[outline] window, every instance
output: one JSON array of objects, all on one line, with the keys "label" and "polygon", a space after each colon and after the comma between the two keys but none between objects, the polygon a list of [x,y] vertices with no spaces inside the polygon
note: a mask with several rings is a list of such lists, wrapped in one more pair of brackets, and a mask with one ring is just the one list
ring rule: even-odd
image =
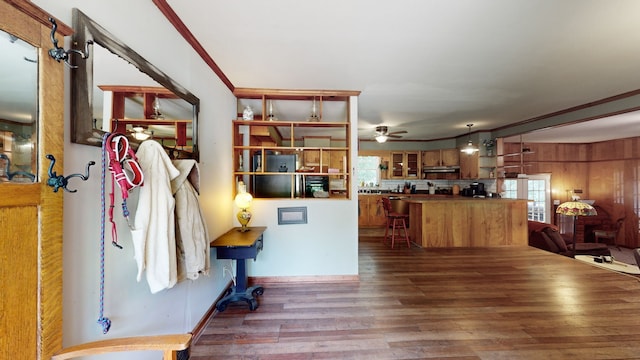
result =
[{"label": "window", "polygon": [[540,174],[538,175],[526,175],[526,177],[520,177],[517,179],[505,179],[503,186],[503,198],[525,199],[529,200],[528,205],[528,219],[530,220],[549,223],[551,219],[550,182],[550,174]]},{"label": "window", "polygon": [[378,156],[359,156],[357,166],[357,179],[359,186],[375,186],[379,185],[380,179],[380,171],[379,166],[382,159]]}]

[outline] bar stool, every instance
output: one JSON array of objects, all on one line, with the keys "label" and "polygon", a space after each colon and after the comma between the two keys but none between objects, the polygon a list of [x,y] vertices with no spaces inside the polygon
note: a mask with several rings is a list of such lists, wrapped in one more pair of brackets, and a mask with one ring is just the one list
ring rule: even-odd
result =
[{"label": "bar stool", "polygon": [[386,197],[382,197],[382,202],[386,217],[386,228],[384,240],[385,242],[389,237],[389,228],[392,228],[391,235],[391,248],[393,249],[395,244],[395,240],[396,232],[399,237],[403,235],[400,232],[401,228],[404,232],[404,239],[406,242],[409,249],[411,247],[407,230],[406,224],[410,215],[398,213],[393,211],[390,200]]}]

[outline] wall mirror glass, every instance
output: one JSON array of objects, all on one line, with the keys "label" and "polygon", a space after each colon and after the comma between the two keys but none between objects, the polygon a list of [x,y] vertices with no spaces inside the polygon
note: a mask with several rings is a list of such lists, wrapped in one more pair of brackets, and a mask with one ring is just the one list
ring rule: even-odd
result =
[{"label": "wall mirror glass", "polygon": [[161,143],[172,157],[199,159],[197,132],[197,118],[199,107],[199,99],[177,83],[79,10],[74,8],[73,15],[74,34],[72,43],[76,48],[90,40],[94,41],[89,58],[85,60],[76,60],[74,64],[77,68],[71,70],[72,85],[71,108],[71,141],[75,143],[100,146],[104,132],[118,132],[128,134],[132,143],[148,139],[152,139]]},{"label": "wall mirror glass", "polygon": [[0,71],[0,181],[23,182],[35,182],[36,166],[38,103],[38,49],[13,35],[6,32],[0,31]]}]

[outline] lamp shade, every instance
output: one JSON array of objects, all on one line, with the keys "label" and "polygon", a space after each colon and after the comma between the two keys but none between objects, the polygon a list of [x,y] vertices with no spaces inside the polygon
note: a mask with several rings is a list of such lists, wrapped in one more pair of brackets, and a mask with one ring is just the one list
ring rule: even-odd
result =
[{"label": "lamp shade", "polygon": [[471,155],[476,152],[479,151],[479,148],[473,145],[471,138],[471,134],[470,131],[473,124],[467,124],[468,130],[469,131],[468,136],[468,141],[467,145],[463,148],[462,147],[461,152],[468,154],[466,155]]},{"label": "lamp shade", "polygon": [[379,134],[381,135],[377,135],[375,138],[378,143],[383,143],[387,141],[388,140],[388,136],[383,134]]},{"label": "lamp shade", "polygon": [[479,148],[475,147],[471,141],[469,141],[467,145],[463,149],[462,147],[461,152],[463,152],[469,155],[470,155],[476,152],[477,151],[479,151]]},{"label": "lamp shade", "polygon": [[556,210],[556,213],[559,214],[571,216],[594,216],[598,214],[594,207],[586,203],[578,201],[569,201],[564,203],[560,204]]},{"label": "lamp shade", "polygon": [[246,209],[250,207],[252,201],[252,197],[250,193],[246,192],[242,192],[237,194],[234,200],[237,207],[241,209]]}]

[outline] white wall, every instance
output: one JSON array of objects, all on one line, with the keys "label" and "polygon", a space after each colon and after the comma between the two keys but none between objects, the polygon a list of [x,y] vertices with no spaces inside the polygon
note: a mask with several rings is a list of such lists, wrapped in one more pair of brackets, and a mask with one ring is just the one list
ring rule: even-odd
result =
[{"label": "white wall", "polygon": [[[69,187],[79,189],[75,194],[64,193],[64,242],[64,345],[68,346],[95,340],[126,336],[190,332],[230,280],[223,277],[222,267],[231,263],[227,260],[218,261],[213,250],[211,276],[181,283],[172,289],[151,295],[145,281],[137,282],[130,235],[117,207],[119,240],[125,249],[118,250],[111,246],[108,227],[105,236],[105,314],[112,322],[111,330],[104,336],[97,322],[99,312],[100,170],[100,148],[69,143],[69,88],[68,69],[66,86],[65,143],[64,171],[56,170],[64,175],[82,171],[88,161],[94,160],[98,165],[92,168],[90,180],[84,182],[74,181]],[[231,119],[235,117],[236,103],[232,94],[166,20],[151,1],[34,0],[33,2],[71,26],[71,8],[78,8],[198,97],[201,101],[199,134],[201,157],[201,201],[211,237],[215,238],[237,224],[231,196],[233,187],[231,156]],[[347,201],[256,201],[252,209],[254,216],[250,225],[266,225],[265,246],[257,262],[249,261],[249,276],[357,275],[357,204],[355,199]],[[308,206],[308,225],[277,226],[277,210],[278,206]],[[99,359],[158,359],[158,353],[103,355]],[[130,201],[130,209],[134,209],[135,194]],[[355,124],[351,139],[357,139]]]}]

